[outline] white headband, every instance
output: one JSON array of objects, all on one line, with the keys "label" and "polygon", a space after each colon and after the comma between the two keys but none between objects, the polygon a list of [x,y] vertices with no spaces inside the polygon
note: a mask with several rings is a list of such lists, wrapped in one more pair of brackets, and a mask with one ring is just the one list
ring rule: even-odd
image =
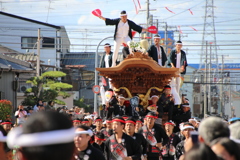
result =
[{"label": "white headband", "polygon": [[154,39],[161,39],[161,37],[154,37]]},{"label": "white headband", "polygon": [[66,129],[58,130],[48,131],[33,133],[23,134],[23,130],[21,127],[17,127],[10,131],[7,137],[7,143],[9,147],[9,148],[13,148],[15,146],[25,147],[40,146],[58,144],[60,144],[72,142],[74,141],[75,133],[75,128]]},{"label": "white headband", "polygon": [[196,129],[192,126],[184,126],[181,128],[181,132],[182,131],[186,129]]},{"label": "white headband", "polygon": [[123,16],[127,16],[127,14],[120,14],[121,18]]},{"label": "white headband", "polygon": [[0,132],[0,142],[6,142],[6,135],[5,137],[1,131]]},{"label": "white headband", "polygon": [[184,107],[191,107],[188,105],[181,105]]},{"label": "white headband", "polygon": [[111,47],[111,45],[104,45],[104,47]]},{"label": "white headband", "polygon": [[124,98],[126,97],[121,96],[117,97],[120,98],[126,99]]},{"label": "white headband", "polygon": [[88,134],[90,136],[94,135],[93,134],[92,130],[90,128],[89,130],[83,131],[77,131],[76,130],[75,135],[84,134]]},{"label": "white headband", "polygon": [[157,95],[153,95],[152,97],[151,95],[151,99],[155,97],[159,98]]},{"label": "white headband", "polygon": [[183,44],[181,43],[174,43],[177,44]]}]

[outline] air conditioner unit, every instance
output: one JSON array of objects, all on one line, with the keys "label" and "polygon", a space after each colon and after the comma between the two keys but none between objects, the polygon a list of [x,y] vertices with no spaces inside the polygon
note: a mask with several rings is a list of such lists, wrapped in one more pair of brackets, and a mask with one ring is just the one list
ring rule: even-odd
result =
[{"label": "air conditioner unit", "polygon": [[31,84],[26,84],[28,83],[20,85],[20,89],[19,87],[20,91],[21,92],[23,93],[24,92],[29,88],[31,88]]}]

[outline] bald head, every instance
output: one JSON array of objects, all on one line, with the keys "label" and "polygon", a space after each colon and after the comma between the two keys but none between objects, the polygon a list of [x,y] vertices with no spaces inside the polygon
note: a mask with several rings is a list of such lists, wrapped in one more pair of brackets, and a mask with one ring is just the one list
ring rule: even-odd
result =
[{"label": "bald head", "polygon": [[205,119],[200,123],[199,130],[199,135],[206,144],[210,144],[214,139],[221,137],[229,137],[230,135],[230,131],[226,122],[225,124],[222,119],[217,117],[209,117]]}]

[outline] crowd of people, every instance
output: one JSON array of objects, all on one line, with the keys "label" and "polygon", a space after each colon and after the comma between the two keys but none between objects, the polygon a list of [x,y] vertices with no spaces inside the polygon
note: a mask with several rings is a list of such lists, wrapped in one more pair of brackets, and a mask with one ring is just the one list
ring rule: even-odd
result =
[{"label": "crowd of people", "polygon": [[[13,125],[10,121],[3,121],[0,126],[0,160],[16,159],[23,160],[62,160],[87,160],[129,160],[133,159],[138,160],[200,160],[204,159],[215,160],[236,160],[240,159],[239,146],[240,148],[240,118],[233,118],[228,122],[218,117],[209,117],[202,120],[191,118],[182,121],[178,124],[173,122],[175,114],[172,114],[172,119],[165,122],[159,120],[159,115],[158,111],[149,111],[144,115],[137,117],[126,115],[114,115],[113,113],[108,117],[101,118],[95,114],[84,113],[84,111],[77,106],[68,110],[65,106],[57,110],[52,109],[46,110],[38,110],[38,112],[32,112],[30,116],[21,105],[15,115],[21,119],[17,125]],[[157,99],[156,104],[160,104]],[[119,103],[124,103],[120,100]]]}]

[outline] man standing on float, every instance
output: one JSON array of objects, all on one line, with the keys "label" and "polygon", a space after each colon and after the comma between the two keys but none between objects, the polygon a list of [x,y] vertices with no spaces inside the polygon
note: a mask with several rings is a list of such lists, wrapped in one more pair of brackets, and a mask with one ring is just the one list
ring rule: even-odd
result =
[{"label": "man standing on float", "polygon": [[[183,77],[186,72],[186,68],[188,64],[187,63],[186,53],[182,50],[181,51],[182,47],[182,43],[181,41],[177,41],[176,45],[176,49],[172,50],[169,57],[169,61],[171,68],[179,68],[181,73],[181,77]],[[176,89],[178,94],[179,94],[180,88],[180,77],[176,77]]]},{"label": "man standing on float", "polygon": [[116,61],[118,56],[118,52],[120,47],[122,43],[128,44],[127,42],[131,41],[132,39],[132,28],[135,32],[136,31],[139,33],[147,31],[147,30],[136,24],[132,21],[127,19],[127,15],[126,11],[122,11],[120,14],[120,18],[114,19],[105,18],[101,16],[99,16],[99,18],[105,21],[106,25],[115,25],[114,40],[114,51],[112,59],[112,67],[116,66]]}]

